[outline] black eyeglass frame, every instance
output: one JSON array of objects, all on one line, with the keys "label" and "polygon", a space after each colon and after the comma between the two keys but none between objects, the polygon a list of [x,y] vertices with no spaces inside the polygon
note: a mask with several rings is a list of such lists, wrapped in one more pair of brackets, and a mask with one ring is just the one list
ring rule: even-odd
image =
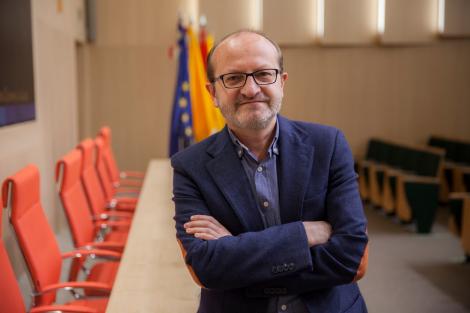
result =
[{"label": "black eyeglass frame", "polygon": [[[280,70],[278,69],[261,69],[250,73],[236,72],[227,73],[220,75],[214,79],[213,83],[214,83],[218,80],[221,80],[223,86],[228,89],[236,89],[243,88],[245,85],[249,76],[251,76],[256,84],[259,86],[270,85],[276,83],[278,75],[279,73],[280,75]],[[229,87],[225,85],[224,76],[228,75],[232,75],[234,74],[241,74],[245,75],[245,79],[243,83],[239,86],[233,87]],[[254,75],[258,73],[263,71],[275,71],[275,77],[273,82],[267,83],[262,83],[258,82]]]}]

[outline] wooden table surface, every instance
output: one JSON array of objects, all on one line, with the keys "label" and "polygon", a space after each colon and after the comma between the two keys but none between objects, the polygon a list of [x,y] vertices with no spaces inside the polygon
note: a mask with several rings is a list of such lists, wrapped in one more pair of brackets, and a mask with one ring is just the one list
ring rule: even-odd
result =
[{"label": "wooden table surface", "polygon": [[174,212],[174,205],[172,201],[172,171],[169,159],[155,159],[150,162],[146,175],[126,247],[107,309],[106,313],[147,313],[151,312],[166,313],[189,313],[196,312],[200,293],[200,289],[192,280],[183,260],[176,238],[173,218]]}]

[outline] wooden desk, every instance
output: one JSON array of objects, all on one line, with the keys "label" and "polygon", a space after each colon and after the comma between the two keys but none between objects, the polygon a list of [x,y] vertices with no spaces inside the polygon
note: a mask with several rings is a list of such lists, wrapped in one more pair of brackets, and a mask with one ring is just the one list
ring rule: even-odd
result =
[{"label": "wooden desk", "polygon": [[192,280],[184,262],[176,240],[173,217],[174,213],[174,204],[172,200],[172,171],[169,159],[157,159],[151,161],[148,168],[126,247],[107,309],[106,313],[147,313],[151,312],[166,313],[189,313],[196,312],[199,299],[200,289]]}]

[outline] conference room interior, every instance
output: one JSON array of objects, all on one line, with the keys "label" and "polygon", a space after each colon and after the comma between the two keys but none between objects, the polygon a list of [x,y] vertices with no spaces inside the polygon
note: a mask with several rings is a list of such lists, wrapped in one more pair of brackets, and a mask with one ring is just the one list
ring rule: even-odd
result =
[{"label": "conference room interior", "polygon": [[[285,86],[281,114],[287,118],[335,126],[344,132],[355,158],[358,183],[368,221],[369,247],[368,271],[359,284],[370,312],[470,312],[470,153],[470,1],[464,0],[236,0],[133,0],[0,0],[0,26],[3,39],[0,50],[7,51],[12,39],[7,33],[13,33],[24,39],[24,33],[30,32],[30,44],[18,44],[21,53],[31,58],[32,72],[16,74],[12,65],[4,72],[1,66],[9,63],[7,59],[0,60],[0,123],[4,121],[9,97],[8,74],[17,80],[32,81],[33,116],[27,120],[0,125],[0,181],[4,180],[33,163],[40,173],[40,201],[62,252],[75,249],[70,227],[57,187],[57,162],[86,139],[97,139],[105,126],[112,133],[111,149],[119,168],[148,174],[149,165],[171,168],[168,161],[171,123],[178,69],[178,21],[198,32],[202,15],[208,33],[216,40],[233,31],[246,28],[262,31],[279,44],[283,52],[285,70],[290,74]],[[30,275],[10,221],[8,207],[2,210],[0,232],[26,308],[32,306]],[[184,264],[174,234],[173,203],[158,201],[158,210],[169,210],[159,216],[169,239],[168,243],[154,249],[168,249],[177,253],[179,269],[192,290],[198,290]],[[421,155],[412,166],[420,166],[427,154],[437,162],[431,174],[413,173],[414,168],[403,169],[397,159],[387,160],[382,153],[397,151],[405,164],[407,155]],[[165,188],[149,188],[161,184],[146,177],[142,179],[141,193],[150,193],[145,203],[152,205],[151,197],[171,198],[171,179],[164,175]],[[462,160],[451,160],[450,145],[467,148]],[[145,289],[134,276],[134,286],[126,286],[128,294]],[[186,299],[184,308],[197,306],[198,294]],[[62,280],[68,279],[70,262],[66,262],[62,272]],[[114,304],[110,312],[133,312]],[[148,307],[135,312],[167,312],[162,308],[154,311]],[[59,301],[68,301],[70,295],[65,292],[59,296]],[[10,199],[4,190],[2,196],[4,208]],[[171,277],[164,275],[150,280],[168,279],[171,286]],[[12,58],[5,52],[0,52],[1,58]],[[178,301],[165,294],[167,302]],[[136,217],[141,200],[136,200]],[[121,258],[125,262],[127,245]],[[129,243],[134,229],[130,226]]]}]

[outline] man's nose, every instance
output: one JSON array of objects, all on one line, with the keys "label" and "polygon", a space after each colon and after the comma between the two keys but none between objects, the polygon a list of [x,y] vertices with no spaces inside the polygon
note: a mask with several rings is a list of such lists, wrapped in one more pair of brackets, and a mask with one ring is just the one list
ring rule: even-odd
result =
[{"label": "man's nose", "polygon": [[260,90],[260,86],[255,81],[253,76],[248,76],[245,85],[241,88],[241,92],[244,96],[249,97],[251,97],[257,94]]}]

